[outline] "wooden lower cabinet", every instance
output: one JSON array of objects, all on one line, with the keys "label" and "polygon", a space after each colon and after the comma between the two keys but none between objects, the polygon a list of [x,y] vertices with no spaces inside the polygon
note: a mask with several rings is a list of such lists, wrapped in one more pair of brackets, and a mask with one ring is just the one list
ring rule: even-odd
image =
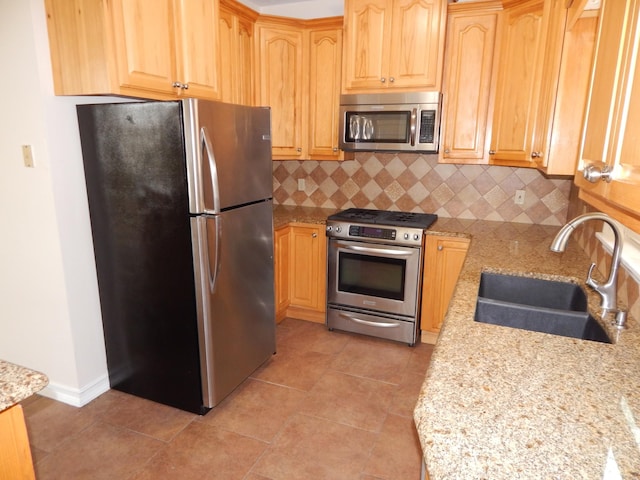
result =
[{"label": "wooden lower cabinet", "polygon": [[290,262],[289,258],[290,250],[289,246],[290,238],[290,228],[287,226],[275,230],[274,235],[274,261],[275,283],[275,301],[276,323],[280,323],[285,318],[287,309],[290,303],[289,286],[289,272]]},{"label": "wooden lower cabinet", "polygon": [[0,479],[8,479],[35,480],[35,476],[24,417],[21,405],[19,404],[0,412]]},{"label": "wooden lower cabinet", "polygon": [[428,235],[425,241],[425,254],[423,276],[421,318],[420,327],[423,333],[422,338],[424,342],[435,343],[452,296],[469,247],[470,240],[468,238]]},{"label": "wooden lower cabinet", "polygon": [[276,321],[280,323],[286,316],[320,323],[325,323],[326,299],[326,236],[324,230],[324,225],[293,223],[285,227],[276,230],[274,239],[275,243],[275,267]]}]

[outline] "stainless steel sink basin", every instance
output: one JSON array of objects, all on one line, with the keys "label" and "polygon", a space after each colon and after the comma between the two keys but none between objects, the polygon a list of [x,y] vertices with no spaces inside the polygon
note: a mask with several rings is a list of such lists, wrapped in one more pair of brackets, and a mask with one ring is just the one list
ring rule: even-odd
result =
[{"label": "stainless steel sink basin", "polygon": [[571,283],[538,279],[534,278],[483,272],[481,276],[474,321],[588,340],[612,343],[603,328],[588,312],[586,295],[580,286]]}]

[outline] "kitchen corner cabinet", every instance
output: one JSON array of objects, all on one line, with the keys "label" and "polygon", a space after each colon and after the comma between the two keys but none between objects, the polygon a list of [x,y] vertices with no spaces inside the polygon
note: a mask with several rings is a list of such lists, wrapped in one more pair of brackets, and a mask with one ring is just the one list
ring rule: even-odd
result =
[{"label": "kitchen corner cabinet", "polygon": [[467,238],[433,235],[426,235],[425,240],[425,255],[423,272],[422,299],[420,328],[423,332],[423,341],[430,343],[435,343],[452,296],[471,241]]},{"label": "kitchen corner cabinet", "polygon": [[287,309],[290,303],[289,288],[290,250],[289,246],[291,237],[290,233],[290,229],[287,225],[274,231],[274,262],[275,284],[275,299],[276,321],[278,324],[285,318]]},{"label": "kitchen corner cabinet", "polygon": [[343,93],[371,93],[388,91],[439,90],[441,82],[447,5],[446,0],[345,0],[344,15],[344,32]]},{"label": "kitchen corner cabinet", "polygon": [[326,239],[324,225],[293,223],[276,231],[275,241],[276,249],[275,265],[276,287],[276,318],[279,322],[285,317],[291,317],[321,323],[325,323],[326,299]]},{"label": "kitchen corner cabinet", "polygon": [[496,58],[495,51],[498,26],[502,9],[502,1],[461,3],[448,5],[446,47],[443,80],[443,104],[441,134],[440,163],[488,163],[488,155],[490,135],[490,94],[495,90],[492,86],[495,81]]},{"label": "kitchen corner cabinet", "polygon": [[290,277],[289,281],[290,295],[290,306],[286,315],[320,323],[325,323],[326,299],[326,237],[324,225],[290,224]]},{"label": "kitchen corner cabinet", "polygon": [[256,34],[257,52],[256,69],[258,73],[257,88],[257,104],[272,106],[272,154],[274,160],[308,159],[327,160],[342,160],[345,154],[338,147],[338,124],[341,62],[342,54],[342,17],[312,20],[297,20],[261,15],[256,24]]},{"label": "kitchen corner cabinet", "polygon": [[220,99],[225,102],[246,105],[253,105],[255,100],[253,71],[254,65],[253,51],[254,39],[254,27],[258,14],[252,10],[233,0],[220,0],[219,22],[220,60]]},{"label": "kitchen corner cabinet", "polygon": [[219,98],[218,59],[219,45],[216,31],[219,9],[218,0],[115,0],[107,2],[98,2],[91,0],[45,0],[53,73],[55,95],[87,95],[108,94],[157,99],[169,99],[185,96],[214,99]]},{"label": "kitchen corner cabinet", "polygon": [[35,476],[27,432],[22,407],[18,404],[0,412],[0,478],[7,479],[35,480]]},{"label": "kitchen corner cabinet", "polygon": [[599,22],[593,73],[591,82],[579,156],[578,171],[575,178],[580,197],[600,210],[612,216],[634,230],[640,233],[640,140],[637,127],[640,123],[640,70],[637,53],[640,48],[640,0],[603,0]]}]

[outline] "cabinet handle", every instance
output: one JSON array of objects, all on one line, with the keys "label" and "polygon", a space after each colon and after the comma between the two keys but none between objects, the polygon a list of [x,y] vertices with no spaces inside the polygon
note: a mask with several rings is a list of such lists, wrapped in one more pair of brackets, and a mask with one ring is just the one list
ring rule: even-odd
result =
[{"label": "cabinet handle", "polygon": [[384,77],[383,77],[380,79],[381,83],[385,83],[386,82],[386,78]]},{"label": "cabinet handle", "polygon": [[173,82],[172,87],[177,88],[182,88],[182,84],[181,83],[176,81],[177,82]]},{"label": "cabinet handle", "polygon": [[338,152],[338,148],[337,147],[333,147],[333,152]]},{"label": "cabinet handle", "polygon": [[542,158],[542,156],[543,156],[541,152],[532,152],[531,154],[531,158]]},{"label": "cabinet handle", "polygon": [[444,151],[445,154],[447,154],[451,151],[447,148],[445,148]]},{"label": "cabinet handle", "polygon": [[592,183],[596,183],[597,181],[602,180],[606,181],[607,183],[611,181],[612,177],[612,171],[609,166],[605,166],[601,169],[591,164],[585,167],[583,171],[583,177],[588,181]]},{"label": "cabinet handle", "polygon": [[318,234],[315,232],[313,233],[312,234],[312,238],[317,238]]},{"label": "cabinet handle", "polygon": [[189,84],[187,83],[185,84],[183,84],[181,88],[185,90],[189,89]]},{"label": "cabinet handle", "polygon": [[489,150],[489,155],[494,155],[496,153],[495,150]]},{"label": "cabinet handle", "polygon": [[302,149],[301,147],[297,147],[296,150],[298,153],[301,153]]},{"label": "cabinet handle", "polygon": [[437,249],[438,251],[442,251],[443,250],[443,246],[442,245],[438,245]]},{"label": "cabinet handle", "polygon": [[392,84],[395,80],[395,79],[394,77],[390,77],[389,80]]}]

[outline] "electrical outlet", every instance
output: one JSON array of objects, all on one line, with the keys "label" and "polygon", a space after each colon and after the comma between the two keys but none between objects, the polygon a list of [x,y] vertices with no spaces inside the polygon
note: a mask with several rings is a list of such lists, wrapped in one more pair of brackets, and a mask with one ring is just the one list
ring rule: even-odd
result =
[{"label": "electrical outlet", "polygon": [[34,166],[34,162],[32,149],[31,145],[22,145],[22,151],[24,166],[29,168],[33,168]]},{"label": "electrical outlet", "polygon": [[298,191],[304,191],[306,187],[304,178],[301,178],[297,180],[298,186]]},{"label": "electrical outlet", "polygon": [[525,202],[525,191],[523,190],[516,190],[514,199],[514,203],[518,205],[523,205]]}]

